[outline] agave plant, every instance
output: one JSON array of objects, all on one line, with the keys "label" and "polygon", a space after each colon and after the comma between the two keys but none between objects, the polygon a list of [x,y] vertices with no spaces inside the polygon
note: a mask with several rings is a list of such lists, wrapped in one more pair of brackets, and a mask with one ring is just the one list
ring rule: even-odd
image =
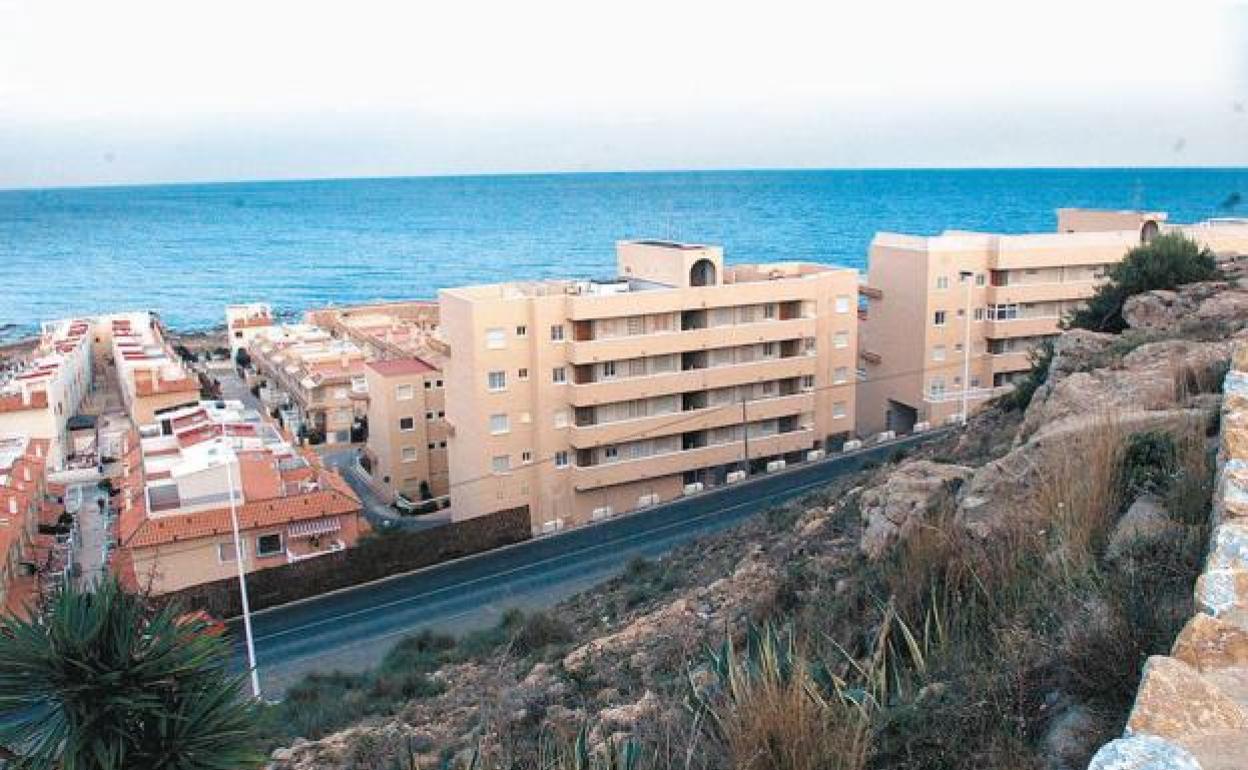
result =
[{"label": "agave plant", "polygon": [[184,619],[175,608],[151,609],[141,597],[126,593],[116,580],[103,580],[90,591],[69,587],[54,598],[44,614],[27,619],[0,617],[0,744],[14,766],[34,770],[118,770],[138,767],[163,770],[233,770],[257,766],[265,759],[258,750],[254,729],[257,707],[242,694],[241,680],[228,671],[229,643],[209,633],[204,621]]}]

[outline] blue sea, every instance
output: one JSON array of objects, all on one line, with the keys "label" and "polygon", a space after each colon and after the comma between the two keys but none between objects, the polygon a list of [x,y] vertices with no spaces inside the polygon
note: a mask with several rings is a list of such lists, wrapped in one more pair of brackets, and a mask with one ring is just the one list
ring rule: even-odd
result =
[{"label": "blue sea", "polygon": [[1237,214],[1239,194],[1248,195],[1248,169],[1054,169],[1050,170],[875,170],[606,173],[307,181],[0,191],[0,339],[31,333],[39,320],[119,309],[156,309],[171,327],[190,330],[220,325],[227,302],[263,300],[290,315],[314,305],[434,296],[440,287],[523,278],[602,275],[612,272],[616,239],[658,237],[721,244],[729,261],[795,259],[863,267],[870,239],[880,229],[927,235],[948,228],[1017,232],[1053,230],[1055,208],[1066,206],[1161,209],[1177,222]]}]

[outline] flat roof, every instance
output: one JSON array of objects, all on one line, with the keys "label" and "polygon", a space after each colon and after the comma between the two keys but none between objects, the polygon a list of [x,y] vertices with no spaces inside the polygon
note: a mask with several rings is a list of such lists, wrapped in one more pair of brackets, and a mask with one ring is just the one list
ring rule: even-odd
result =
[{"label": "flat roof", "polygon": [[438,371],[437,367],[417,357],[373,361],[369,362],[365,365],[383,376],[397,376],[421,374]]}]

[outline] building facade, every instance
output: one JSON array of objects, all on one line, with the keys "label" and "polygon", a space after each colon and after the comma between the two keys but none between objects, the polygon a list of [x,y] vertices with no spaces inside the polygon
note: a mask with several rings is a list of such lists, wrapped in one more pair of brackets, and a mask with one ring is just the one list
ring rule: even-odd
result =
[{"label": "building facade", "polygon": [[446,392],[442,372],[429,362],[413,357],[371,361],[365,367],[369,395],[368,412],[368,436],[362,459],[365,470],[388,501],[395,501],[399,496],[412,503],[426,503],[444,498],[449,494],[448,429],[446,418]]},{"label": "building facade", "polygon": [[47,566],[49,552],[53,549],[52,536],[39,534],[39,524],[44,523],[49,513],[54,521],[57,512],[49,509],[46,478],[50,440],[10,434],[0,436],[0,613],[25,615],[27,610],[33,608],[40,594],[40,571]]},{"label": "building facade", "polygon": [[247,303],[227,306],[225,311],[228,342],[231,359],[235,359],[239,350],[247,348],[256,337],[263,334],[274,325],[274,321],[271,306],[265,303]]},{"label": "building facade", "polygon": [[514,283],[449,289],[440,292],[441,332],[451,352],[445,368],[451,441],[449,461],[453,517],[460,519],[527,504],[535,532],[547,532],[644,507],[815,456],[854,434],[854,367],[857,344],[857,276],[854,270],[800,263],[725,266],[720,248],[656,241],[617,243],[618,276],[607,280]]},{"label": "building facade", "polygon": [[24,436],[48,441],[48,462],[55,469],[63,468],[70,459],[72,450],[67,422],[78,412],[91,390],[93,379],[91,330],[93,325],[89,319],[72,319],[43,324],[40,342],[25,363],[13,371],[0,375],[0,434]]},{"label": "building facade", "polygon": [[867,288],[869,307],[861,327],[859,358],[865,375],[858,389],[858,427],[864,434],[888,430],[908,433],[917,423],[943,424],[960,418],[964,397],[971,411],[1012,388],[1012,383],[1030,369],[1030,351],[1058,333],[1060,320],[1091,297],[1109,269],[1132,248],[1163,232],[1179,232],[1220,253],[1248,253],[1248,223],[1227,220],[1180,226],[1168,225],[1165,213],[1059,209],[1057,233],[1012,235],[951,231],[933,237],[878,233],[871,244]]}]

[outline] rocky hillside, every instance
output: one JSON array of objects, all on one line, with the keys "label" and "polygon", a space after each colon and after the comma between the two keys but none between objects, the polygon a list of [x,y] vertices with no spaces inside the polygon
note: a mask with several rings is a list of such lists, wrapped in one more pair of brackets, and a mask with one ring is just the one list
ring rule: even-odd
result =
[{"label": "rocky hillside", "polygon": [[[1060,337],[1043,383],[1026,406],[1001,404],[977,417],[968,429],[724,533],[685,547],[659,561],[632,563],[621,577],[539,615],[511,617],[500,629],[457,642],[429,636],[409,640],[373,676],[316,678],[295,689],[273,715],[275,735],[301,735],[273,751],[272,768],[598,767],[667,768],[1083,768],[1096,747],[1121,733],[1146,657],[1165,653],[1191,610],[1191,592],[1205,549],[1220,387],[1234,343],[1248,337],[1248,280],[1237,271],[1230,280],[1135,296],[1123,311],[1131,328],[1119,336],[1073,331]],[[361,713],[372,715],[339,730],[340,723]]]}]

